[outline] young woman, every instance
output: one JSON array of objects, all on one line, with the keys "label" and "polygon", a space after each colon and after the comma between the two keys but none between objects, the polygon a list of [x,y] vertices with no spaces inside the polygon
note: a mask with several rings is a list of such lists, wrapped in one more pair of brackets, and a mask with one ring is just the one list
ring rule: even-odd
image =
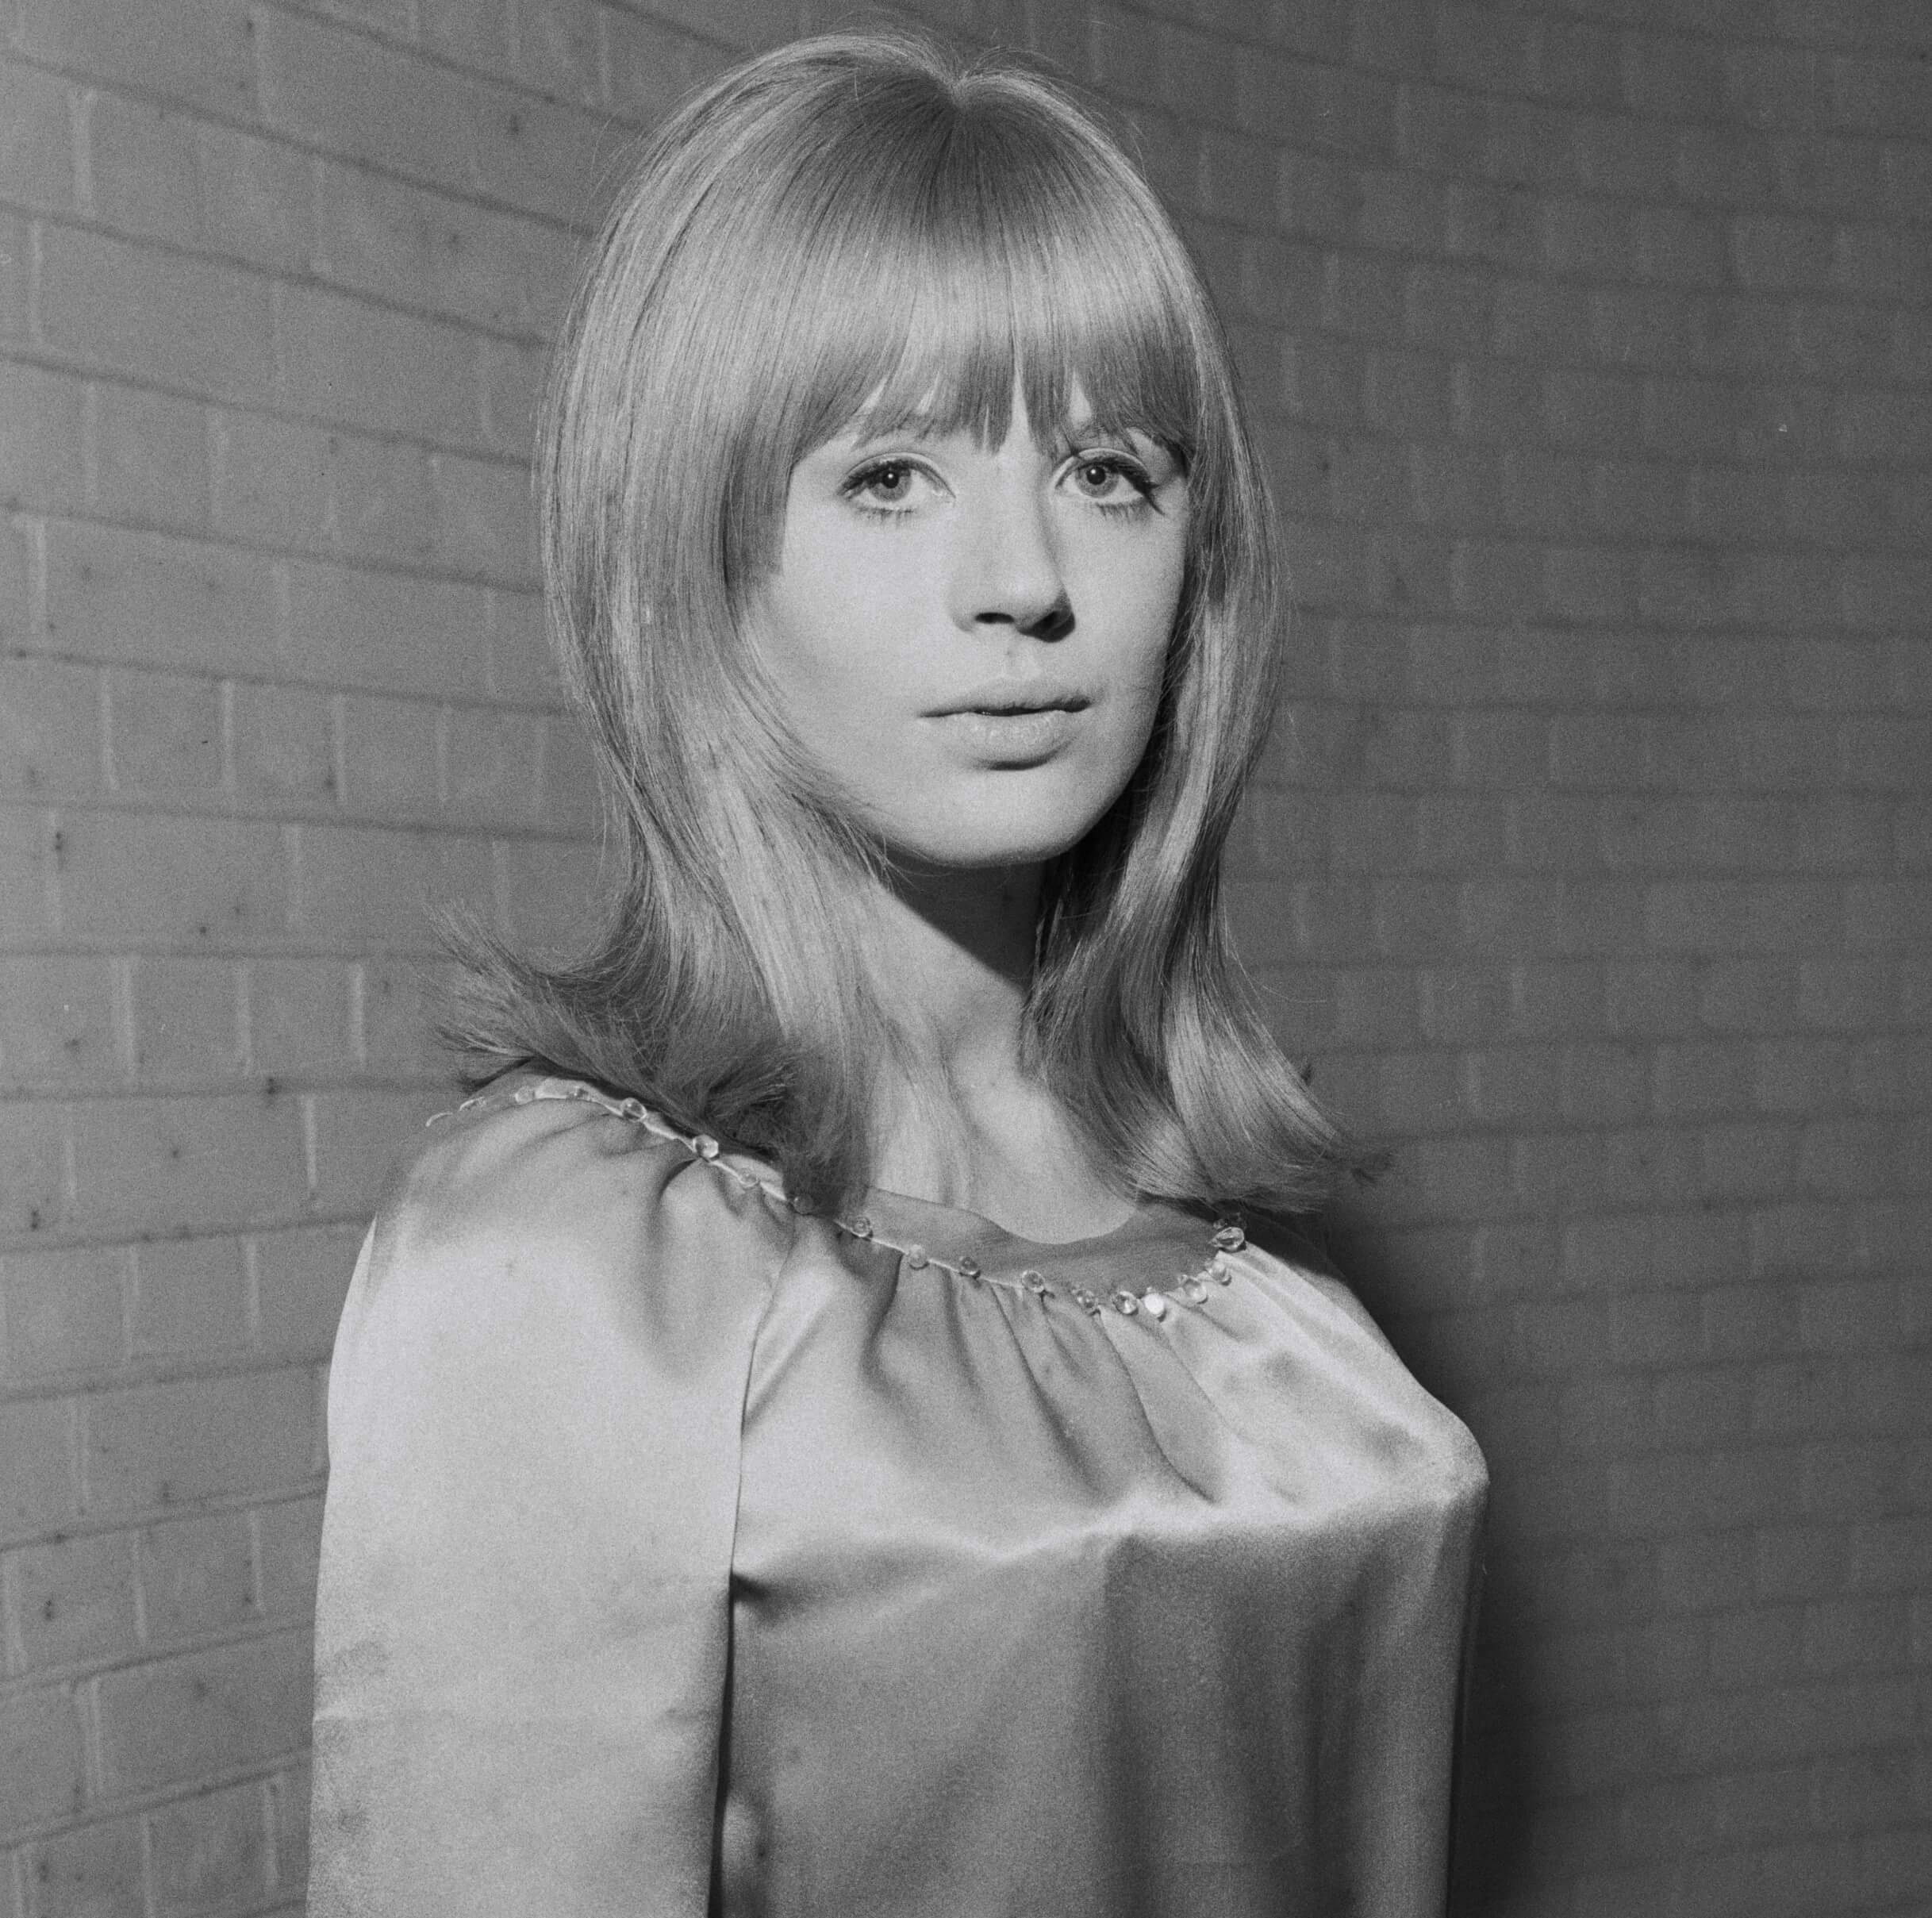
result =
[{"label": "young woman", "polygon": [[1225,943],[1217,875],[1233,809],[1269,723],[1274,532],[1219,331],[1187,255],[1135,169],[1079,109],[1031,73],[892,37],[808,40],[747,63],[689,102],[650,144],[597,248],[561,351],[544,456],[547,577],[570,681],[594,736],[627,871],[597,949],[563,971],[481,951],[463,1038],[490,1089],[435,1132],[371,1230],[336,1346],[317,1652],[313,1918],[1246,1918],[1441,1910],[1454,1724],[1484,1470],[1467,1432],[1420,1389],[1304,1241],[1234,1208],[1305,1212],[1342,1151],[1250,1005]]}]

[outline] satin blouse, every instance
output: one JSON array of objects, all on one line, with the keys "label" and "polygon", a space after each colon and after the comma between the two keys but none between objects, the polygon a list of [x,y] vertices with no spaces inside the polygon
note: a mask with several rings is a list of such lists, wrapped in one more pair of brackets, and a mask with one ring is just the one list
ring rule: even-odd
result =
[{"label": "satin blouse", "polygon": [[1117,1232],[1069,1244],[1029,1243],[979,1215],[881,1190],[839,1220],[795,1210],[767,1167],[576,1082],[522,1078],[437,1127],[364,1243],[337,1337],[327,1401],[330,1465],[317,1618],[312,1918],[1416,1918],[1442,1911],[1454,1726],[1485,1471],[1470,1435],[1420,1388],[1313,1251],[1150,1200]]}]

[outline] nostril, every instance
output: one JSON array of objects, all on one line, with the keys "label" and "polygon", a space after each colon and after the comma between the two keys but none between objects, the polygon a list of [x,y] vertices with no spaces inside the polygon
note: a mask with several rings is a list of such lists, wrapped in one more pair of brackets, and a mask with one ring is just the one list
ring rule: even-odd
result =
[{"label": "nostril", "polygon": [[1028,623],[1025,629],[1031,636],[1047,639],[1060,639],[1071,630],[1074,623],[1074,610],[1069,600],[1063,594],[1036,620]]}]

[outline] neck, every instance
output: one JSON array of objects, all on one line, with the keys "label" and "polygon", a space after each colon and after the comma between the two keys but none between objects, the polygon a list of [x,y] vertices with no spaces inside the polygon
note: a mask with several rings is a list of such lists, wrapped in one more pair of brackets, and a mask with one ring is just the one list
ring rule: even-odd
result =
[{"label": "neck", "polygon": [[[901,1036],[898,1056],[888,1065],[875,1101],[874,1183],[1002,1219],[1022,1210],[1036,1223],[1054,1203],[1071,1203],[1080,1217],[1100,1213],[1117,1224],[1120,1199],[1099,1181],[1060,1102],[1022,1069],[1021,1022],[1031,975],[1042,871],[1038,865],[970,870],[922,867],[901,863],[875,898],[866,950],[873,987]],[[1035,1179],[1039,1189],[1023,1198],[1024,1188]]]},{"label": "neck", "polygon": [[1023,1011],[1031,974],[1041,869],[1036,865],[969,870],[923,867],[901,862],[874,901],[875,932],[869,946],[875,989],[903,1036],[904,1055],[897,1070],[908,1092],[924,1098],[1009,1082],[1020,1076],[1020,1036]]}]

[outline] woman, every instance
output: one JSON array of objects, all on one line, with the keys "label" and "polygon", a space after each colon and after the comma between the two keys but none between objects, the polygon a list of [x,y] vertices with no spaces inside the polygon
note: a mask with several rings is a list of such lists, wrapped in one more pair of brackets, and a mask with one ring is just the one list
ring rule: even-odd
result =
[{"label": "woman", "polygon": [[1226,950],[1217,889],[1223,840],[1270,718],[1272,525],[1216,325],[1187,256],[1133,167],[1078,110],[1034,76],[893,37],[809,40],[749,62],[695,98],[652,140],[599,244],[562,348],[545,442],[547,572],[570,684],[593,732],[628,872],[601,944],[580,967],[550,971],[480,950],[463,1039],[491,1087],[434,1135],[371,1230],[337,1339],[318,1633],[313,1914],[1153,1916],[1438,1912],[1453,1727],[1483,1468],[1466,1432],[1414,1384],[1342,1286],[1285,1227],[1247,1240],[1232,1205],[1305,1210],[1342,1150],[1249,1005]]}]

